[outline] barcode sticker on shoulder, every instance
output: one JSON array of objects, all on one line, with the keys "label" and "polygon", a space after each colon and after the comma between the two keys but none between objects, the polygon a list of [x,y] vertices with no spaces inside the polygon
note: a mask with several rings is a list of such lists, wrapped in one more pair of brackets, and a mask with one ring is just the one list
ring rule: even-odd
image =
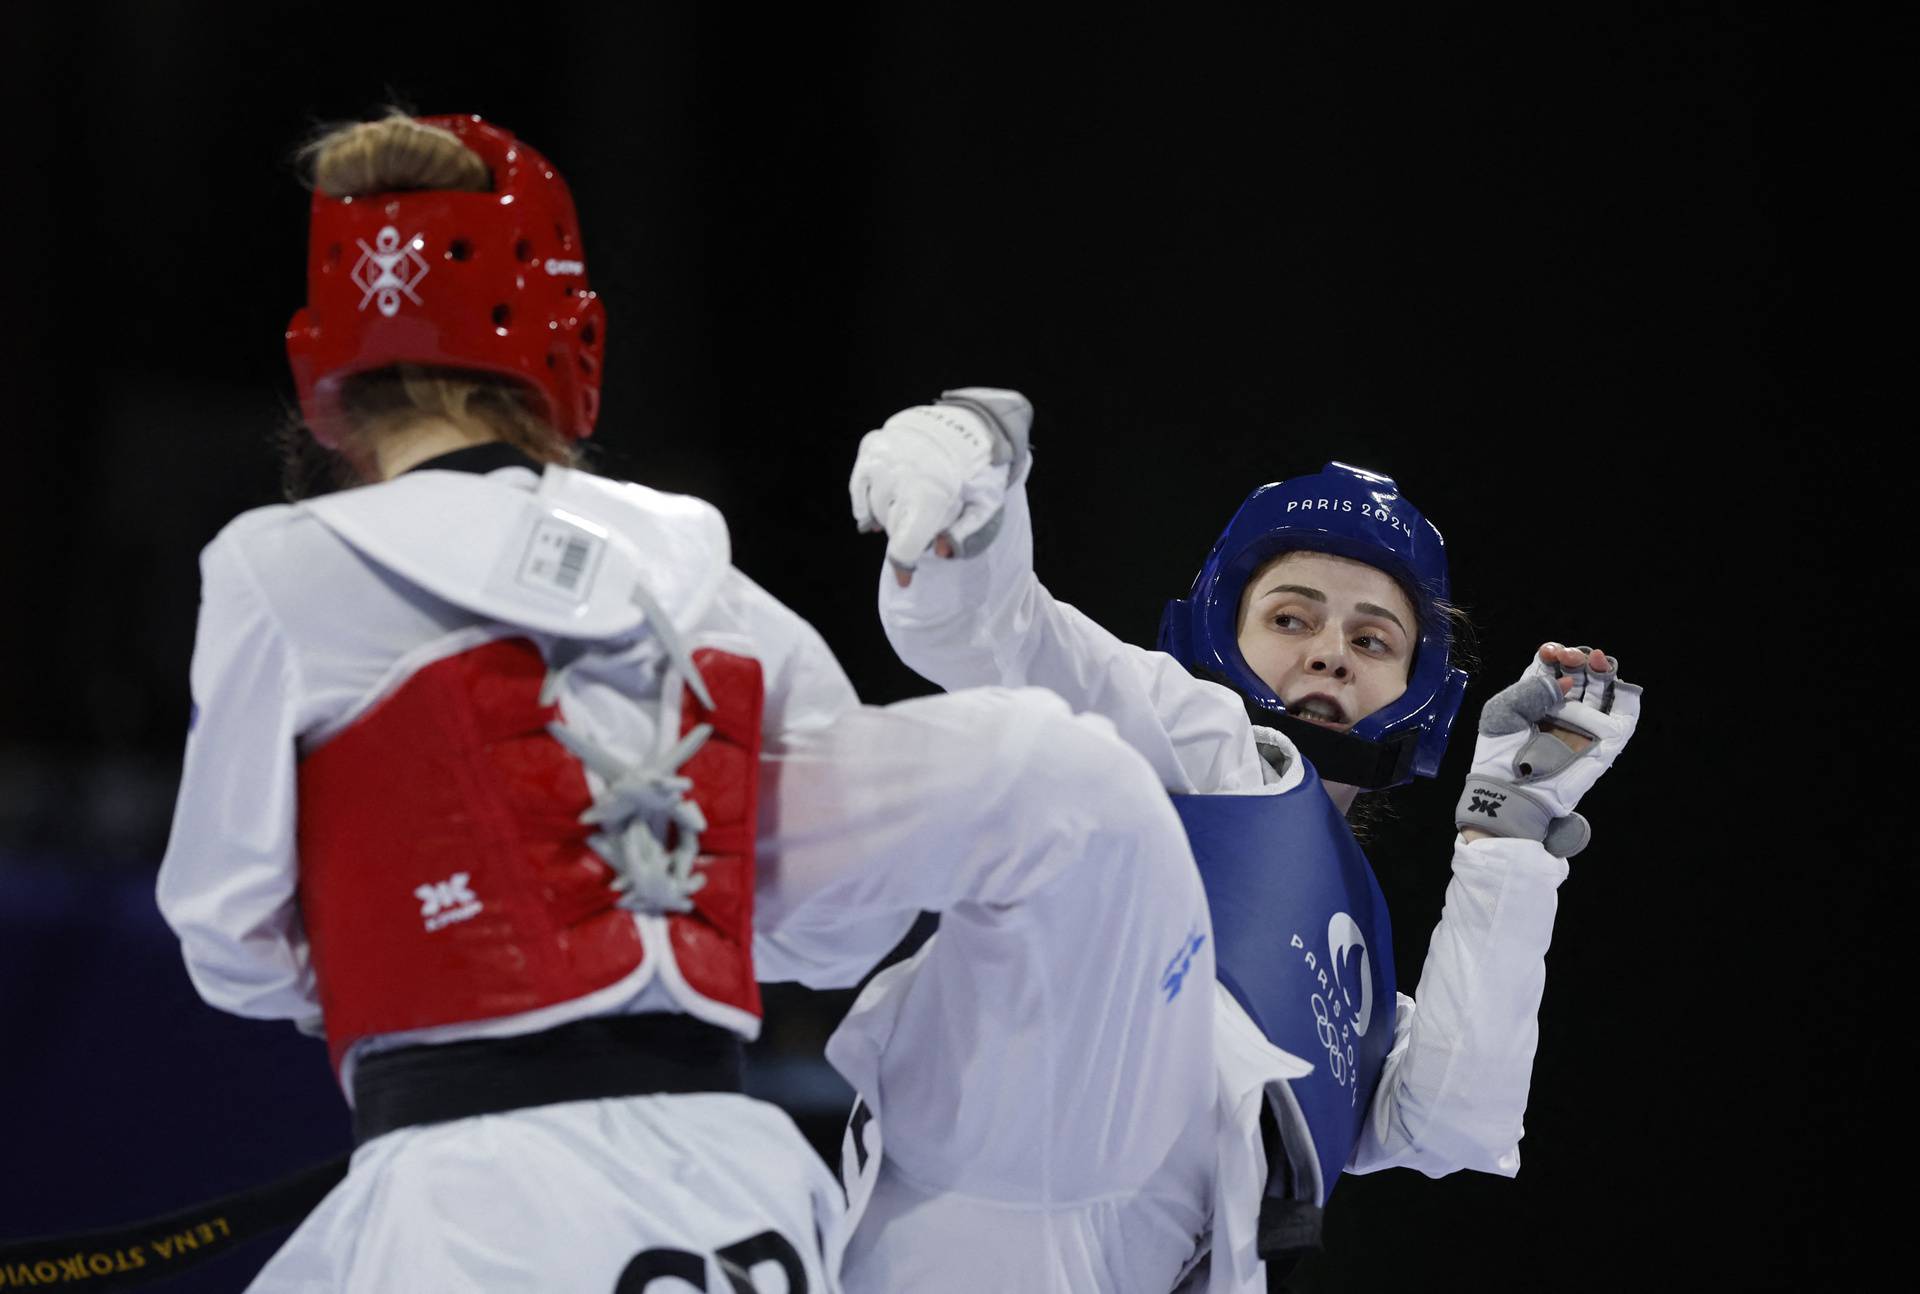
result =
[{"label": "barcode sticker on shoulder", "polygon": [[588,598],[606,541],[602,537],[553,517],[547,517],[536,524],[521,564],[519,579],[525,585],[564,596],[576,602],[585,602]]}]

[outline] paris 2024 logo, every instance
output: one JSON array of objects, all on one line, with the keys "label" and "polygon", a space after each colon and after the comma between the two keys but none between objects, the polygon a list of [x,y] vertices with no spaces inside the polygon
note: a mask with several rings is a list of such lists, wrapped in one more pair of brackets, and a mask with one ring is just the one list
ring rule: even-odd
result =
[{"label": "paris 2024 logo", "polygon": [[1330,1073],[1337,1084],[1350,1090],[1350,1100],[1357,1103],[1355,1039],[1366,1036],[1375,1008],[1372,969],[1364,935],[1350,914],[1339,911],[1329,921],[1326,943],[1328,955],[1325,963],[1296,931],[1289,944],[1302,952],[1306,968],[1317,987],[1310,1000],[1319,1042],[1326,1048]]}]

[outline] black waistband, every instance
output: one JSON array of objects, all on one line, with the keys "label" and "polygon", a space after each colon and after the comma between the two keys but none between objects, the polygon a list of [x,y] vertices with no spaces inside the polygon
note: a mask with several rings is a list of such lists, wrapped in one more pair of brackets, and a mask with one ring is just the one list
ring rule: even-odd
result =
[{"label": "black waistband", "polygon": [[570,1101],[662,1093],[737,1092],[743,1088],[743,1047],[731,1031],[674,1012],[590,1018],[531,1035],[408,1047],[365,1055],[354,1064],[354,1133],[357,1144],[404,1127]]},{"label": "black waistband", "polygon": [[1269,1170],[1268,1179],[1261,1201],[1257,1228],[1256,1253],[1267,1265],[1269,1288],[1277,1288],[1306,1254],[1322,1249],[1323,1210],[1312,1199],[1298,1198],[1302,1184],[1297,1181],[1270,1101],[1261,1101],[1260,1132]]}]

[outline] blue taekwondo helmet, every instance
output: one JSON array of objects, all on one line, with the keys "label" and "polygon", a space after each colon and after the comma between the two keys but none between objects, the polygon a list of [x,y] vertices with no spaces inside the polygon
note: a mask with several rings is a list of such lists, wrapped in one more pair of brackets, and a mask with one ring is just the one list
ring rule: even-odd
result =
[{"label": "blue taekwondo helmet", "polygon": [[[1436,774],[1464,694],[1468,674],[1451,666],[1451,627],[1434,605],[1450,596],[1444,542],[1438,530],[1401,496],[1393,479],[1334,461],[1315,474],[1261,486],[1240,506],[1203,565],[1187,598],[1169,602],[1161,621],[1158,646],[1195,673],[1239,692],[1254,723],[1283,730],[1324,778],[1374,790]],[[1420,630],[1407,688],[1399,698],[1341,733],[1289,715],[1282,701],[1246,664],[1237,645],[1240,604],[1248,580],[1275,555],[1292,550],[1316,551],[1357,560],[1382,569],[1402,583],[1415,600]]]}]

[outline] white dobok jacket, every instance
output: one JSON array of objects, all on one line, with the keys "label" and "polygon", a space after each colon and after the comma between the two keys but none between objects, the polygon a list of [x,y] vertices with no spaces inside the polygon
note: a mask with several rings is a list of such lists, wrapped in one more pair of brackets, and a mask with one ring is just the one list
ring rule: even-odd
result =
[{"label": "white dobok jacket", "polygon": [[[1107,717],[1175,793],[1269,794],[1289,789],[1301,777],[1300,760],[1283,735],[1250,725],[1240,698],[1224,687],[1198,680],[1168,655],[1128,645],[1046,591],[1034,574],[1024,467],[1009,493],[1001,531],[983,553],[969,559],[922,561],[905,589],[882,567],[879,604],[887,634],[903,662],[947,690],[990,684],[1050,688],[1076,709]],[[1446,904],[1413,995],[1398,994],[1393,1042],[1364,1133],[1346,1168],[1356,1173],[1403,1165],[1435,1177],[1468,1168],[1512,1177],[1517,1171],[1548,947],[1566,863],[1534,842],[1512,839],[1456,840]],[[1263,1267],[1256,1254],[1258,1214],[1267,1168],[1259,1130],[1260,1102],[1271,1099],[1299,1177],[1319,1184],[1313,1155],[1298,1146],[1304,1127],[1287,1094],[1287,1080],[1312,1072],[1312,1062],[1274,1047],[1228,994],[1215,985],[1219,1109],[1210,1266],[1181,1286],[1219,1293],[1265,1290]],[[1256,739],[1285,753],[1283,776],[1261,755]],[[1284,865],[1286,842],[1274,841],[1275,864]]]},{"label": "white dobok jacket", "polygon": [[[325,1027],[300,892],[302,759],[326,759],[338,734],[389,733],[375,708],[466,656],[527,655],[516,638],[536,645],[565,730],[605,757],[581,761],[595,807],[618,796],[627,769],[677,764],[687,665],[704,649],[758,661],[764,685],[753,883],[752,967],[760,980],[849,986],[900,940],[921,910],[1017,909],[1086,849],[1056,805],[1110,793],[1177,826],[1146,765],[1099,720],[1073,717],[1062,699],[1040,690],[979,689],[878,707],[860,705],[835,659],[810,627],[730,565],[726,528],[709,504],[557,468],[499,467],[482,475],[433,462],[389,482],[242,515],[208,546],[191,682],[196,714],[157,897],[208,1003],[244,1016],[289,1019],[315,1034]],[[805,1255],[812,1287],[829,1288],[845,1236],[844,1194],[790,1122],[762,1103],[720,1093],[569,1103],[442,1125],[404,1128],[361,1145],[353,1169],[263,1273],[259,1289],[608,1288],[637,1251],[659,1247],[710,1253],[772,1227]],[[758,1019],[698,992],[676,968],[669,917],[632,911],[645,956],[624,979],[535,1009],[358,1036],[340,1066],[349,1095],[354,1059],[382,1046],[523,1034],[602,1014],[677,1010],[751,1036]],[[400,876],[367,901],[421,907],[416,876]],[[487,901],[448,880],[446,903]]]},{"label": "white dobok jacket", "polygon": [[[629,762],[678,737],[659,645],[626,593],[637,579],[689,651],[708,645],[759,659],[765,690],[753,955],[759,978],[832,986],[852,983],[906,931],[915,911],[903,903],[861,905],[846,889],[865,857],[883,861],[898,842],[856,839],[882,815],[866,812],[874,768],[908,765],[930,743],[904,719],[876,722],[821,639],[806,623],[730,565],[726,526],[710,504],[564,469],[509,466],[483,474],[430,469],[298,505],[256,508],[230,523],[202,553],[203,595],[190,680],[196,712],[157,894],[199,992],[211,1004],[243,1016],[290,1019],[315,1034],[323,1023],[297,898],[298,762],[427,665],[500,637],[531,637],[549,660],[575,660],[559,677],[564,724]],[[525,1014],[372,1039],[362,1046],[524,1033],[607,1012],[679,1009],[750,1035],[757,1023],[688,991],[674,971],[660,918],[636,913],[648,954],[637,974],[589,996]],[[511,587],[553,519],[602,544],[588,555],[603,566],[594,597],[576,605]],[[596,796],[605,781],[588,770]]]}]

